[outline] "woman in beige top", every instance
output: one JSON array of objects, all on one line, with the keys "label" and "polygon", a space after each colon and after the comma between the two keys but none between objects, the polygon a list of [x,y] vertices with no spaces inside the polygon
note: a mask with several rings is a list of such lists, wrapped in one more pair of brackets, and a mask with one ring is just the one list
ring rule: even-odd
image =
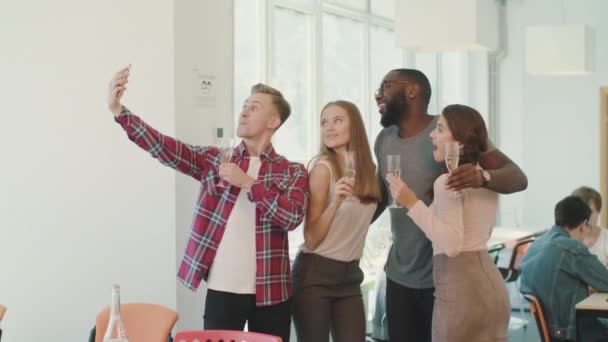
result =
[{"label": "woman in beige top", "polygon": [[[322,110],[320,123],[322,144],[319,155],[311,162],[309,174],[309,202],[304,231],[305,240],[293,265],[293,316],[298,342],[328,342],[330,333],[334,342],[363,342],[365,338],[365,316],[360,285],[364,277],[359,265],[368,228],[380,197],[379,189],[367,137],[359,110],[354,104],[346,101],[335,101],[327,104]],[[354,156],[355,167],[345,165],[345,159],[348,152]]]},{"label": "woman in beige top", "polygon": [[[433,244],[433,274],[435,286],[435,304],[433,312],[432,337],[434,342],[447,341],[478,342],[485,341],[507,341],[507,331],[510,314],[510,306],[507,291],[501,275],[488,254],[487,243],[496,220],[497,193],[484,188],[463,189],[460,197],[449,196],[450,190],[446,188],[447,173],[435,180],[433,190],[433,202],[428,208],[401,179],[391,176],[387,177],[392,195],[397,202],[408,209],[408,214],[421,229]],[[445,108],[438,120],[436,128],[430,135],[434,147],[432,156],[439,164],[445,161],[445,144],[457,142],[460,147],[460,164],[467,163],[477,164],[481,153],[487,150],[487,131],[482,117],[475,109],[462,105],[450,105]]]}]

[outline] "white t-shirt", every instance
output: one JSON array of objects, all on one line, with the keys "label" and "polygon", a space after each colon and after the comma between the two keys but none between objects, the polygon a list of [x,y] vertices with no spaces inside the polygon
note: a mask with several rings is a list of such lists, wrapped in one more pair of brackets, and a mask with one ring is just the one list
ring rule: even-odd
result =
[{"label": "white t-shirt", "polygon": [[600,234],[597,240],[593,246],[589,248],[590,252],[598,257],[599,261],[606,266],[608,266],[608,230],[604,228],[600,228]]},{"label": "white t-shirt", "polygon": [[[225,230],[209,272],[207,283],[209,289],[240,294],[256,294],[256,245],[255,230],[256,224],[255,203],[249,201],[246,191],[240,191],[226,224]],[[251,157],[247,173],[250,177],[257,178],[261,164],[259,157]]]}]

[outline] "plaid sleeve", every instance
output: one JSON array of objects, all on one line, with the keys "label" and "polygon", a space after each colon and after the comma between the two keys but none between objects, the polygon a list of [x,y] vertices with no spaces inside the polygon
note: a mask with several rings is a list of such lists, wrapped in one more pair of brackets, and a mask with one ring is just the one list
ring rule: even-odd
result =
[{"label": "plaid sleeve", "polygon": [[273,225],[279,226],[288,231],[293,230],[299,226],[305,216],[308,200],[308,175],[306,170],[303,165],[295,163],[291,163],[290,168],[291,180],[286,190],[282,194],[275,190],[268,189],[261,181],[256,181],[250,190],[248,196],[251,202],[255,202],[259,211],[272,220]]},{"label": "plaid sleeve", "polygon": [[209,148],[190,145],[179,141],[171,137],[162,134],[154,129],[137,116],[132,114],[130,110],[123,106],[121,114],[114,119],[120,124],[126,132],[129,139],[148,152],[155,158],[159,160],[163,165],[170,167],[194,178],[200,180],[202,176],[202,171],[210,161]]}]

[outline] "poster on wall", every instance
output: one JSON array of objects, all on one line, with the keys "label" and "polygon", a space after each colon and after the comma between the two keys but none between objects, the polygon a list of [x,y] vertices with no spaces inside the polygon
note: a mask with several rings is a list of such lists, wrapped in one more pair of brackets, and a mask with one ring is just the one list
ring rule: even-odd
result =
[{"label": "poster on wall", "polygon": [[216,76],[210,73],[203,72],[198,68],[192,68],[192,96],[193,110],[198,111],[204,109],[209,109],[213,110],[217,109],[217,95],[218,83]]}]

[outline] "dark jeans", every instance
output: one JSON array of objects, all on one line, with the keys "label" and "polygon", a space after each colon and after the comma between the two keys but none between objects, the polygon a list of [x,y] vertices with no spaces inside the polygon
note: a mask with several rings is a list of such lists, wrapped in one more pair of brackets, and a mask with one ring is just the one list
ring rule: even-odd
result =
[{"label": "dark jeans", "polygon": [[422,289],[416,289],[410,288],[397,284],[387,277],[386,300],[387,319],[390,342],[422,342],[431,341],[432,318],[434,300],[434,288]]},{"label": "dark jeans", "polygon": [[243,330],[246,322],[248,322],[248,331],[263,333],[281,337],[284,342],[289,342],[291,321],[290,304],[290,300],[274,305],[257,307],[255,301],[255,295],[251,294],[239,294],[217,291],[209,289],[207,293],[204,312],[204,330]]}]

